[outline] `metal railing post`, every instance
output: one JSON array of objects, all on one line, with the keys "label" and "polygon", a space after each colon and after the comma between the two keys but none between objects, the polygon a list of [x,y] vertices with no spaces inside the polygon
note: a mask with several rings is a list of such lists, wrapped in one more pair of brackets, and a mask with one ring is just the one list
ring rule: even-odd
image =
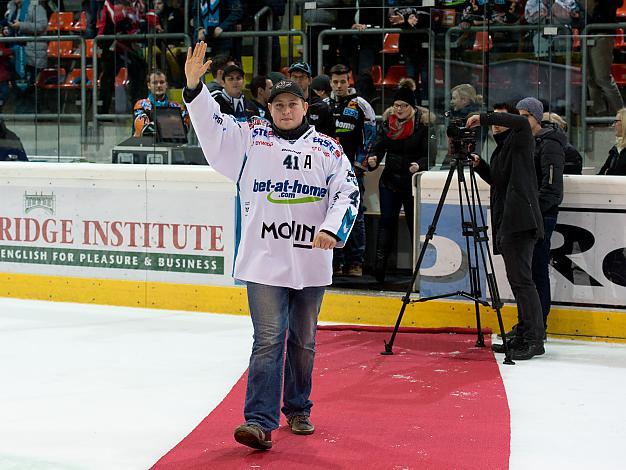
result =
[{"label": "metal railing post", "polygon": [[[268,13],[267,31],[271,31],[272,27],[270,22],[272,21],[273,14],[271,10],[268,6],[263,6],[254,16],[254,31],[257,32],[260,30],[260,21],[261,17]],[[259,36],[255,35],[253,41],[253,74],[254,76],[258,75],[259,41]]]}]

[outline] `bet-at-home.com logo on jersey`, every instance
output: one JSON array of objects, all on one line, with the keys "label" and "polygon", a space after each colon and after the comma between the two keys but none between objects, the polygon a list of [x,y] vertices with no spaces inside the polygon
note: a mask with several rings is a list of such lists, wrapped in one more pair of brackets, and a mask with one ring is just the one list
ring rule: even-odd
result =
[{"label": "bet-at-home.com logo on jersey", "polygon": [[274,182],[272,179],[261,181],[254,179],[253,192],[258,193],[267,193],[267,199],[270,203],[277,204],[293,204],[312,203],[320,201],[326,196],[327,192],[326,188],[300,183],[297,179],[292,181],[288,179]]}]

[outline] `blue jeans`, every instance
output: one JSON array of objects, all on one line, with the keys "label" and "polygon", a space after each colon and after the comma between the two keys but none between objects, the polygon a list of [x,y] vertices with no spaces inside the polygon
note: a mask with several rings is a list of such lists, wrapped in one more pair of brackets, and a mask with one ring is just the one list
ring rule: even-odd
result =
[{"label": "blue jeans", "polygon": [[551,250],[550,245],[551,236],[557,223],[557,217],[553,216],[543,216],[544,232],[544,238],[537,241],[534,248],[532,262],[532,277],[538,293],[541,305],[544,327],[547,327],[547,318],[549,314],[551,306],[551,290],[549,272],[550,254]]},{"label": "blue jeans", "polygon": [[[317,320],[324,293],[325,287],[308,287],[301,290],[247,282],[248,301],[254,330],[252,354],[250,360],[244,412],[246,423],[256,424],[268,432],[279,427],[280,411],[288,418],[297,415],[309,416],[312,403],[309,398],[312,385],[312,375],[315,351],[315,340]],[[283,406],[280,410],[281,390],[283,394]],[[285,361],[285,340],[287,336],[287,353]]]}]

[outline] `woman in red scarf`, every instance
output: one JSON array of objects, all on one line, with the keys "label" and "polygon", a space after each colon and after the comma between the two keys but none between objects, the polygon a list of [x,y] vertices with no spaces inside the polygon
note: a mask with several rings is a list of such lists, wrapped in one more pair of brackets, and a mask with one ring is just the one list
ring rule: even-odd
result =
[{"label": "woman in red scarf", "polygon": [[[408,84],[396,90],[392,108],[386,112],[374,149],[373,155],[368,158],[367,162],[370,170],[375,170],[384,159],[384,167],[379,184],[379,194],[381,215],[378,232],[374,274],[378,282],[384,281],[388,256],[392,248],[398,225],[400,210],[404,206],[405,217],[412,239],[413,235],[413,200],[411,182],[413,174],[419,171],[426,171],[429,167],[429,144],[428,111],[417,107],[413,91]],[[430,161],[434,161],[435,155],[433,154]]]}]

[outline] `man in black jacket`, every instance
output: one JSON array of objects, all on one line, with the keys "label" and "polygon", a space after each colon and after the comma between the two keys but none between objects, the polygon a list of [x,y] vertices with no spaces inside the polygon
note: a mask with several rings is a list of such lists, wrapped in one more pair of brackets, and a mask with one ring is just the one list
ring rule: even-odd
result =
[{"label": "man in black jacket", "polygon": [[308,122],[314,126],[317,131],[335,138],[335,121],[327,103],[322,100],[317,94],[311,91],[312,73],[309,64],[302,62],[296,62],[288,69],[289,79],[295,82],[301,87],[304,92],[306,100],[309,104],[307,115]]},{"label": "man in black jacket", "polygon": [[[471,116],[467,122],[467,127],[484,126],[493,126],[493,132],[497,145],[488,164],[478,156],[474,156],[474,166],[479,175],[491,185],[490,200],[494,254],[502,254],[508,279],[518,306],[518,311],[522,321],[518,324],[517,333],[508,343],[512,359],[525,360],[544,353],[543,336],[544,332],[539,298],[532,276],[531,264],[534,247],[538,239],[543,237],[543,226],[541,212],[539,207],[537,183],[533,161],[534,139],[527,119],[512,113],[516,111],[509,107],[506,109],[495,109],[493,113],[486,113]],[[504,352],[503,345],[493,344],[492,349],[496,352]]]},{"label": "man in black jacket", "polygon": [[547,319],[551,306],[551,294],[549,273],[550,251],[550,242],[552,233],[556,226],[559,206],[563,199],[563,174],[565,162],[564,149],[567,143],[567,136],[559,129],[549,125],[542,127],[543,111],[543,104],[534,97],[527,97],[518,102],[516,106],[522,116],[527,118],[535,140],[534,162],[539,192],[539,203],[543,219],[544,231],[544,237],[538,241],[534,249],[532,265],[533,279],[536,285],[542,309],[544,328],[547,328]]}]

